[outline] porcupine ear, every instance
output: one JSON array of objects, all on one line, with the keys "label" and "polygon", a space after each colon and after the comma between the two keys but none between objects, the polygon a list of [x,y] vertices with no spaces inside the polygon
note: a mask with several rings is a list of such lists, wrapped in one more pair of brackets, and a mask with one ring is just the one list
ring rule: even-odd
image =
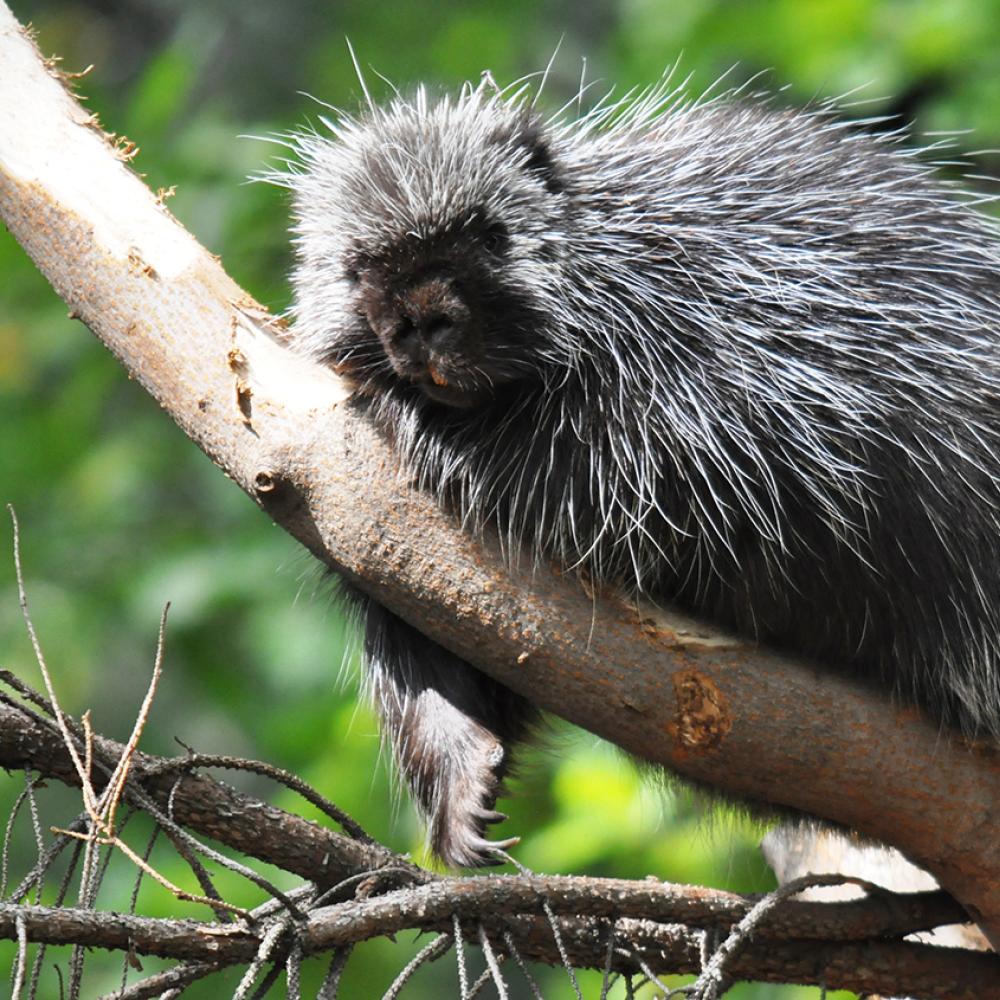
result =
[{"label": "porcupine ear", "polygon": [[529,113],[525,113],[511,126],[495,133],[495,142],[509,145],[516,149],[522,149],[527,156],[523,166],[525,170],[536,176],[551,193],[556,194],[561,193],[565,188],[561,173],[554,159],[550,144],[537,117]]}]

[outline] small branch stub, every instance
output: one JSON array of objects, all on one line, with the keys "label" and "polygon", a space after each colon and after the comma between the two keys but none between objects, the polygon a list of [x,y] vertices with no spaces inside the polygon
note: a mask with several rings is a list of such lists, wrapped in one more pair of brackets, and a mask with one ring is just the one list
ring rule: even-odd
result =
[{"label": "small branch stub", "polygon": [[255,492],[259,495],[271,493],[277,489],[278,482],[274,474],[270,471],[262,470],[256,474],[253,481]]}]

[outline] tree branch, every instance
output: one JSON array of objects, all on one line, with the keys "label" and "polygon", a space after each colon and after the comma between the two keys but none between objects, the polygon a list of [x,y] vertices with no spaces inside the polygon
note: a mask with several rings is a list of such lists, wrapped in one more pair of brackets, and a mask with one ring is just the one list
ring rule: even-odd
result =
[{"label": "tree branch", "polygon": [[[624,902],[625,913],[644,904],[637,886],[605,880],[561,879],[527,879],[519,877],[454,879],[318,909],[286,935],[297,938],[306,956],[404,930],[447,931],[457,903],[463,933],[472,940],[480,926],[506,953],[505,933],[523,957],[557,966],[562,960],[548,919],[539,913],[544,900],[555,913],[558,930],[574,967],[603,967],[609,933],[615,933],[614,970],[634,974],[639,959],[656,974],[699,972],[701,959],[696,933],[677,921],[726,929],[748,909],[748,901],[727,894],[656,885],[658,920],[622,916],[619,909]],[[888,940],[825,941],[818,958],[816,940],[787,940],[767,924],[737,957],[728,971],[740,979],[781,983],[826,984],[865,993],[892,985],[916,999],[947,996],[955,1000],[1000,1000],[1000,960],[997,956]],[[252,962],[270,928],[268,922],[240,925],[149,918],[89,910],[0,904],[0,938],[15,939],[19,920],[31,942],[75,944],[209,963],[216,968]],[[840,924],[851,939],[879,923],[877,908],[869,902],[844,904],[783,903],[779,925],[809,930],[811,908],[821,912],[815,930]],[[905,907],[929,915],[938,903],[927,898]],[[884,922],[892,930],[924,921]],[[583,902],[591,915],[577,916],[573,910]]]},{"label": "tree branch", "polygon": [[263,312],[147,191],[89,116],[46,69],[9,11],[0,5],[0,216],[66,302],[201,448],[277,521],[316,555],[422,631],[536,703],[612,740],[638,756],[740,797],[768,801],[842,823],[896,846],[930,871],[959,899],[997,945],[1000,935],[1000,761],[996,748],[952,744],[915,712],[896,710],[879,694],[733,638],[677,614],[637,611],[607,593],[591,597],[557,571],[512,572],[489,540],[477,542],[401,477],[393,452],[351,405],[331,374],[311,369],[274,345],[263,325]]},{"label": "tree branch", "polygon": [[[135,781],[178,823],[252,857],[265,861],[328,888],[349,877],[387,867],[404,867],[413,881],[423,881],[429,874],[375,843],[355,840],[270,805],[201,774],[188,774],[170,767],[171,762],[140,753],[135,754]],[[28,770],[78,787],[79,779],[61,734],[7,700],[0,701],[0,768]],[[108,759],[118,759],[124,746],[104,737],[95,737],[95,744]],[[98,789],[104,783],[95,779]]]}]

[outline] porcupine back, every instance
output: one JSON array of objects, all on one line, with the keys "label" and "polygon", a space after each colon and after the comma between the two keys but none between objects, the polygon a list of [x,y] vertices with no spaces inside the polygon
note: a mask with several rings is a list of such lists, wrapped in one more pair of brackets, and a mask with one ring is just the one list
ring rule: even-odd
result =
[{"label": "porcupine back", "polygon": [[[482,88],[433,103],[424,92],[336,124],[336,142],[315,135],[298,140],[306,171],[292,182],[300,202],[328,207],[323,219],[300,214],[299,331],[306,349],[349,368],[370,406],[422,483],[475,527],[493,524],[509,550],[582,568],[595,579],[680,606],[747,634],[887,685],[968,731],[1000,737],[1000,347],[1000,242],[997,227],[895,136],[878,136],[835,119],[830,109],[779,111],[757,96],[664,104],[662,94],[569,121],[542,121],[516,95],[488,94]],[[395,374],[362,330],[331,346],[331,330],[359,319],[348,293],[360,267],[377,258],[382,274],[447,265],[455,244],[498,241],[502,244],[477,291],[473,274],[461,278],[471,308],[482,312],[492,394],[473,407],[443,407]],[[343,281],[329,281],[330,260],[341,260]]]}]

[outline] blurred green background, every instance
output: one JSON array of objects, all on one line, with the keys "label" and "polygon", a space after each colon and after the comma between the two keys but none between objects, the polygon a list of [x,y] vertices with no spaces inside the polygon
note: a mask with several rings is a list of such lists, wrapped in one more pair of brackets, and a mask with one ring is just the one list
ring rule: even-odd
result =
[{"label": "blurred green background", "polygon": [[[858,113],[900,114],[922,133],[970,129],[955,139],[980,175],[1000,174],[998,155],[974,151],[1000,147],[1000,5],[994,0],[707,0],[505,3],[210,0],[94,0],[90,3],[14,1],[14,13],[35,26],[43,53],[62,55],[64,70],[94,69],[78,86],[108,130],[125,134],[142,148],[134,165],[154,188],[177,186],[169,208],[258,299],[279,312],[288,305],[287,205],[282,191],[245,180],[275,157],[275,147],[251,139],[306,124],[318,111],[306,93],[349,109],[358,105],[359,88],[344,40],[349,37],[361,61],[401,86],[427,80],[454,87],[489,68],[501,83],[541,69],[559,47],[546,94],[553,105],[575,92],[582,73],[620,89],[651,83],[678,57],[695,93],[734,66],[732,83],[763,70],[790,103],[861,89],[872,102]],[[165,673],[144,745],[151,752],[176,753],[175,737],[199,750],[254,756],[294,770],[358,818],[375,836],[399,850],[421,853],[421,831],[409,805],[392,791],[370,712],[357,704],[356,640],[328,600],[328,589],[308,558],[197,451],[66,310],[5,230],[0,235],[0,499],[14,504],[21,518],[27,579],[35,619],[65,707],[77,714],[90,707],[99,732],[126,737],[149,676],[160,607],[172,601]],[[755,847],[761,831],[737,817],[712,813],[643,779],[617,751],[587,734],[556,723],[546,745],[530,754],[505,808],[523,841],[517,857],[536,870],[668,879],[749,891],[771,885]],[[0,520],[0,664],[38,680],[16,603],[9,525]],[[398,943],[371,942],[351,957],[342,993],[347,999],[380,996],[417,945],[405,934]],[[408,988],[410,996],[445,997],[458,993],[453,960],[425,969]],[[140,913],[209,915],[147,883],[139,899]],[[121,974],[119,961],[92,955],[83,996],[114,989]],[[127,907],[131,871],[116,864],[99,901],[106,907]],[[741,999],[818,997],[820,991],[743,985],[730,995]],[[16,879],[32,863],[33,841],[26,818],[18,826],[11,864]],[[210,979],[185,995],[216,998],[230,994],[238,977]],[[546,997],[572,994],[564,974],[542,969],[537,972]],[[47,791],[52,823],[74,813],[71,794]],[[253,780],[242,785],[289,808],[302,808],[293,796]],[[153,861],[190,888],[184,869],[165,851]],[[4,808],[24,783],[15,774],[0,781]],[[231,899],[248,906],[260,901],[251,889],[233,885]],[[56,974],[45,970],[41,996],[58,996]],[[599,994],[599,976],[582,977],[586,996]],[[373,72],[367,76],[376,93],[386,89]],[[307,969],[314,989],[323,970]]]}]

